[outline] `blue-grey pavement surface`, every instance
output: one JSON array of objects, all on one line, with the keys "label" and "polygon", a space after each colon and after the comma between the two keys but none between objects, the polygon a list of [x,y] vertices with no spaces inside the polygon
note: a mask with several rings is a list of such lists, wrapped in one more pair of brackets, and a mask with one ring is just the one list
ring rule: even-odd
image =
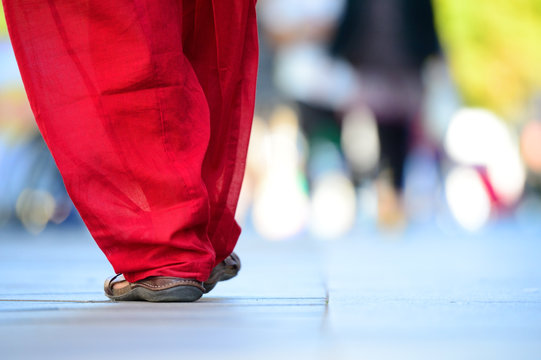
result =
[{"label": "blue-grey pavement surface", "polygon": [[181,359],[185,358],[260,359],[541,359],[541,229],[534,224],[526,232],[512,224],[498,224],[480,233],[444,232],[434,226],[414,226],[400,236],[357,230],[342,239],[324,242],[305,236],[286,242],[265,242],[248,229],[242,237],[237,250],[243,261],[243,269],[236,279],[222,283],[196,304],[111,303],[102,294],[103,279],[112,273],[112,269],[88,234],[82,230],[49,230],[35,237],[13,229],[0,230],[0,359]]}]

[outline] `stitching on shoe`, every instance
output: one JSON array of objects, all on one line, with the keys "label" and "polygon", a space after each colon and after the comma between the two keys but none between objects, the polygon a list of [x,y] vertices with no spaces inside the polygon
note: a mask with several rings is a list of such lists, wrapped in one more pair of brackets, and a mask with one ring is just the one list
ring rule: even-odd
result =
[{"label": "stitching on shoe", "polygon": [[186,280],[176,280],[164,285],[154,285],[144,281],[142,282],[137,282],[132,284],[138,286],[139,285],[144,287],[148,287],[152,288],[157,289],[172,287],[184,285],[187,285],[196,287],[201,288],[201,286],[198,282],[194,281]]}]

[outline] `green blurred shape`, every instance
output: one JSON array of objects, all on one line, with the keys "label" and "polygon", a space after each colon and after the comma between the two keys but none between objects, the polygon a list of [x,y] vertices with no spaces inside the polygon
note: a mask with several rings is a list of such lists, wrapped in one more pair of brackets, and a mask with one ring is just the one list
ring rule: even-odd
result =
[{"label": "green blurred shape", "polygon": [[519,119],[526,103],[534,93],[541,89],[541,0],[433,0],[436,14],[436,22],[440,38],[447,53],[453,74],[467,105],[487,107],[508,119]]},{"label": "green blurred shape", "polygon": [[3,39],[8,37],[7,26],[4,14],[2,2],[0,0],[0,39]]}]

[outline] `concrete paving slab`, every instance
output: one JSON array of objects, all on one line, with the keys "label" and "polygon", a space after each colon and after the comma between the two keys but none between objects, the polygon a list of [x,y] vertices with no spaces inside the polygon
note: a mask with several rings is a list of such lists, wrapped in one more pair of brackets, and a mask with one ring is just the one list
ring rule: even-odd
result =
[{"label": "concrete paving slab", "polygon": [[400,238],[359,230],[342,239],[332,242],[318,241],[307,237],[281,243],[264,242],[248,231],[239,244],[238,251],[243,261],[243,269],[237,279],[222,283],[200,301],[192,304],[115,303],[108,301],[101,291],[103,279],[113,271],[85,231],[48,231],[35,238],[15,231],[0,231],[0,353],[3,358],[106,359],[119,358],[142,359],[215,358],[256,359],[358,359],[362,358],[401,359],[540,359],[541,348],[541,236],[534,232],[519,234],[511,225],[472,235],[443,233],[431,227],[408,231]]}]

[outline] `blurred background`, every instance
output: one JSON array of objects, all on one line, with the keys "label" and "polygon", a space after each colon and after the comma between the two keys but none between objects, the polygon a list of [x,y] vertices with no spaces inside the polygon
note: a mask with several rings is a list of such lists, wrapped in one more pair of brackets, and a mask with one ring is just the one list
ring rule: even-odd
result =
[{"label": "blurred background", "polygon": [[[397,236],[411,229],[434,229],[445,232],[479,232],[503,223],[525,233],[541,233],[541,69],[541,0],[258,0],[261,52],[257,102],[245,180],[237,215],[240,224],[260,238],[278,241],[307,236],[328,241],[367,232]],[[64,190],[60,175],[36,127],[20,79],[2,14],[0,21],[0,230],[18,228],[37,234],[49,227],[84,227]]]}]

